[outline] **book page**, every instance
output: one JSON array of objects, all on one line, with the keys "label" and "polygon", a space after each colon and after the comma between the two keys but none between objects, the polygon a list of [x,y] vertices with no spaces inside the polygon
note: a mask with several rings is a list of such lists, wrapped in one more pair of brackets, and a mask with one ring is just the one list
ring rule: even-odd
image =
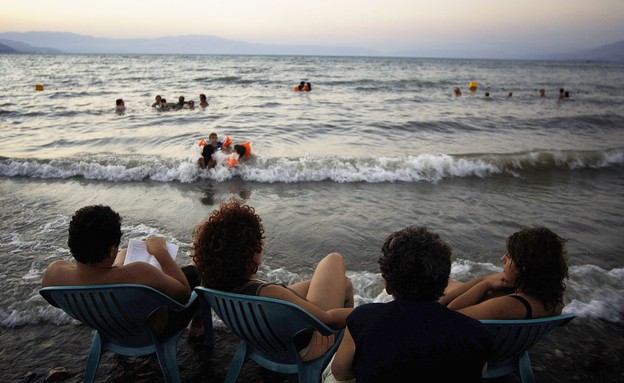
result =
[{"label": "book page", "polygon": [[[137,261],[146,262],[162,270],[161,266],[155,257],[147,252],[146,242],[142,240],[138,239],[130,239],[128,243],[127,251],[125,260],[124,265]],[[166,246],[169,253],[174,260],[176,259],[179,246],[173,243],[167,242]]]}]

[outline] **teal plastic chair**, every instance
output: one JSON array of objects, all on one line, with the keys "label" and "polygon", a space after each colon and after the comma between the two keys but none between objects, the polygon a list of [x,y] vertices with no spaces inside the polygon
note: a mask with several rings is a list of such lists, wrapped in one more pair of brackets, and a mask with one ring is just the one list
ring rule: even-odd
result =
[{"label": "teal plastic chair", "polygon": [[526,383],[536,382],[534,376],[528,353],[528,350],[555,329],[568,323],[575,318],[575,314],[561,314],[563,315],[534,319],[510,320],[481,320],[488,328],[494,336],[494,344],[492,354],[488,361],[488,368],[483,378],[496,378],[514,373],[520,376],[521,382]]},{"label": "teal plastic chair", "polygon": [[133,284],[111,284],[109,285],[75,286],[63,286],[47,287],[40,290],[40,294],[53,306],[60,308],[72,317],[95,330],[84,375],[84,382],[94,382],[101,355],[106,350],[125,356],[141,356],[156,353],[163,374],[167,382],[181,382],[177,361],[177,342],[182,331],[187,327],[183,323],[174,333],[163,339],[154,334],[148,323],[153,313],[163,306],[177,312],[189,308],[195,303],[197,296],[194,292],[186,305],[179,303],[162,293],[148,286]]},{"label": "teal plastic chair", "polygon": [[[225,382],[232,383],[236,381],[246,360],[251,359],[264,368],[280,373],[297,374],[301,383],[317,383],[321,381],[321,374],[335,352],[344,334],[344,329],[336,330],[329,327],[298,306],[289,302],[275,299],[224,292],[203,287],[196,287],[195,291],[199,297],[200,307],[204,322],[211,321],[211,308],[225,324],[241,341],[231,363]],[[313,329],[324,335],[334,334],[336,338],[332,347],[322,356],[314,360],[304,362],[295,347],[294,338],[299,334]]]}]

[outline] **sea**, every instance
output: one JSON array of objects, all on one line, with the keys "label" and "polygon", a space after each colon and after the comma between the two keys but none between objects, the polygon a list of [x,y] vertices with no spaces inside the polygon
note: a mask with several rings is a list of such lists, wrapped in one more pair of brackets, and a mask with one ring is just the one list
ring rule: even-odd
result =
[{"label": "sea", "polygon": [[[358,304],[390,300],[385,292],[377,261],[385,236],[408,225],[425,225],[442,236],[453,248],[452,279],[465,280],[500,270],[507,236],[526,227],[546,226],[567,240],[569,270],[564,311],[577,314],[575,321],[599,328],[605,322],[624,329],[624,68],[623,63],[364,57],[203,55],[0,55],[0,332],[44,324],[79,325],[61,311],[48,305],[39,294],[42,274],[48,264],[57,259],[73,260],[67,246],[67,226],[75,210],[90,204],[108,204],[123,217],[122,247],[131,239],[159,235],[179,246],[178,264],[189,263],[194,228],[224,201],[235,198],[253,206],[262,219],[266,232],[262,278],[290,283],[311,277],[318,260],[332,251],[344,255]],[[199,141],[213,132],[252,145],[253,158],[234,167],[198,168]],[[157,94],[175,103],[180,95],[198,104],[200,94],[206,94],[209,107],[164,111],[151,107]],[[311,92],[294,92],[300,81],[311,82]],[[123,98],[127,109],[116,112],[115,99]],[[568,98],[558,99],[561,87],[570,93]],[[467,89],[471,81],[479,84],[475,92]],[[460,87],[462,96],[454,96],[453,88]],[[539,88],[546,91],[546,97],[538,97]]]}]

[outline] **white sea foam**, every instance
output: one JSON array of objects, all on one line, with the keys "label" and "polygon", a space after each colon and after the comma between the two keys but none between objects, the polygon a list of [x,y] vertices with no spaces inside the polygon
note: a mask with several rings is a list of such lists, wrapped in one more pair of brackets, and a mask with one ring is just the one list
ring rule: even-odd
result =
[{"label": "white sea foam", "polygon": [[340,183],[367,182],[371,183],[392,182],[438,182],[445,178],[462,177],[476,177],[485,178],[505,173],[517,177],[524,173],[546,169],[574,169],[618,167],[624,165],[624,152],[620,151],[579,153],[575,152],[543,151],[516,154],[468,156],[440,154],[425,154],[401,157],[351,157],[347,156],[315,157],[310,156],[269,158],[257,157],[234,168],[229,168],[220,164],[215,169],[198,169],[192,156],[185,159],[160,159],[156,157],[149,160],[121,158],[93,159],[76,158],[56,159],[49,161],[26,159],[6,159],[0,162],[0,176],[11,177],[26,177],[50,179],[64,179],[76,177],[92,180],[105,180],[115,182],[136,182],[148,179],[160,182],[177,182],[189,183],[204,179],[222,181],[236,177],[262,183],[288,183],[330,181]]}]

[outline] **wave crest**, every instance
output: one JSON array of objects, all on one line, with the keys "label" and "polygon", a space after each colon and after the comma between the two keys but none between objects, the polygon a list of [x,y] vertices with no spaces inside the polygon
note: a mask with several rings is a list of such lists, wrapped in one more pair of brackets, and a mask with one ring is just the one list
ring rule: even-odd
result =
[{"label": "wave crest", "polygon": [[248,181],[264,183],[282,182],[287,183],[328,181],[342,183],[365,182],[373,183],[392,182],[438,182],[446,178],[461,177],[478,177],[505,176],[522,177],[529,174],[553,171],[572,171],[580,169],[598,169],[621,168],[624,163],[624,148],[604,151],[538,151],[510,154],[472,154],[468,155],[424,154],[413,156],[385,157],[287,157],[265,158],[260,156],[236,168],[231,169],[221,166],[211,170],[198,169],[193,159],[131,158],[109,155],[104,158],[84,156],[56,159],[32,159],[0,158],[0,177],[25,177],[49,179],[63,179],[77,177],[92,180],[105,180],[113,182],[139,182],[145,180],[164,182],[176,181],[186,183],[207,179],[222,181],[236,176]]}]

